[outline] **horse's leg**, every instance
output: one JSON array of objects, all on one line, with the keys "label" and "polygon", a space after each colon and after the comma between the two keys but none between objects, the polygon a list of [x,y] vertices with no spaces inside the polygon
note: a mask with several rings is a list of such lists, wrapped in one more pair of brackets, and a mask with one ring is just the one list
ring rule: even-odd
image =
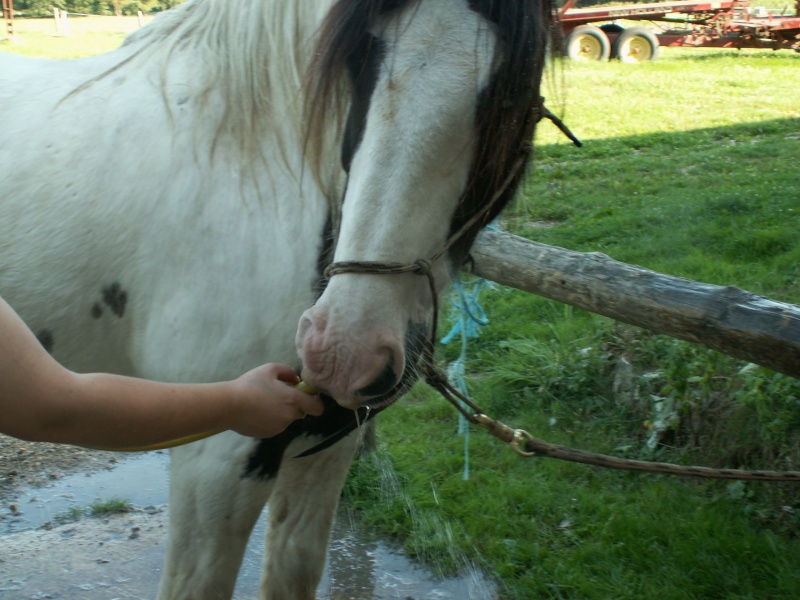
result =
[{"label": "horse's leg", "polygon": [[271,483],[244,477],[247,459],[258,442],[232,433],[225,433],[172,451],[169,515],[169,539],[166,559],[159,592],[158,600],[226,600],[232,597],[249,536],[268,497]]},{"label": "horse's leg", "polygon": [[324,569],[328,542],[342,487],[354,455],[357,436],[354,432],[328,449],[306,458],[293,459],[303,448],[295,443],[287,449],[269,500],[268,527],[265,562],[260,595],[261,600],[313,600]]}]

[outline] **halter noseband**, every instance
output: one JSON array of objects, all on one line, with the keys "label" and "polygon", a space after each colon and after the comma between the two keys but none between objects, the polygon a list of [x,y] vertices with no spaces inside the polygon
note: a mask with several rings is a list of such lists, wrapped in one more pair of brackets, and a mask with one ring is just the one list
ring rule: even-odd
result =
[{"label": "halter noseband", "polygon": [[436,389],[473,423],[473,415],[467,413],[452,397],[454,395],[461,398],[461,394],[451,386],[444,375],[434,364],[435,343],[439,313],[439,304],[435,279],[432,270],[435,263],[450,250],[450,248],[476,224],[488,214],[504,195],[513,182],[520,174],[533,148],[531,140],[535,125],[543,118],[550,120],[579,148],[582,144],[559,118],[544,106],[544,98],[539,97],[538,102],[534,102],[530,110],[531,115],[525,140],[521,145],[516,158],[503,181],[486,204],[449,237],[443,246],[428,258],[419,259],[409,264],[373,261],[345,261],[333,262],[325,268],[324,275],[327,280],[338,274],[360,274],[393,275],[411,273],[425,276],[428,280],[433,306],[433,319],[430,336],[427,340],[423,352],[422,367],[426,382]]}]

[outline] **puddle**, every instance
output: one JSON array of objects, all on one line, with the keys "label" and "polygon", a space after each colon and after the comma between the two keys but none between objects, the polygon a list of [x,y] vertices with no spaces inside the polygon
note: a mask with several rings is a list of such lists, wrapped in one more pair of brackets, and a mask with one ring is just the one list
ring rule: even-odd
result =
[{"label": "puddle", "polygon": [[96,500],[107,500],[113,498],[125,499],[136,506],[160,505],[167,503],[169,458],[167,452],[153,452],[119,461],[113,469],[90,473],[79,473],[63,477],[44,487],[38,488],[25,488],[12,494],[19,514],[3,514],[0,523],[0,535],[7,535],[39,527],[74,509],[84,508]]},{"label": "puddle", "polygon": [[[20,515],[4,514],[0,522],[0,565],[0,599],[58,598],[64,600],[107,600],[111,598],[155,598],[165,552],[166,508],[168,493],[168,453],[148,453],[119,462],[113,470],[67,476],[45,487],[24,489],[13,495]],[[476,570],[461,577],[443,579],[416,564],[386,541],[370,539],[342,509],[335,523],[323,578],[318,591],[319,600],[457,600],[490,600],[496,596],[493,586]],[[234,596],[238,600],[257,598],[264,547],[266,521],[264,512],[259,520],[249,542]],[[87,519],[45,531],[40,527],[73,508],[83,508],[98,499],[122,498],[147,509],[106,519]]]}]

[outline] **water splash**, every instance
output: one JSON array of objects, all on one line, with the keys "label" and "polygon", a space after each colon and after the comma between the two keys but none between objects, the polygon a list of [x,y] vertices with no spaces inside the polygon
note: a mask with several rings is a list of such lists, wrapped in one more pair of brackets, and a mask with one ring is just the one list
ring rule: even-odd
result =
[{"label": "water splash", "polygon": [[357,443],[356,448],[364,448],[365,437],[367,434],[367,428],[366,426],[370,417],[371,407],[367,405],[364,418],[362,423],[358,410],[354,411],[357,425],[358,435]]},{"label": "water splash", "polygon": [[[468,600],[492,600],[499,597],[496,584],[488,579],[477,564],[458,549],[465,534],[438,511],[418,508],[401,483],[386,449],[380,447],[360,460],[367,461],[377,474],[379,502],[388,504],[400,499],[406,513],[410,518],[415,535],[410,543],[410,549],[413,556],[424,557],[425,566],[442,578],[452,576],[453,572],[458,572],[460,587],[458,598]],[[438,496],[434,482],[431,486],[434,499],[438,507]],[[443,591],[440,598],[450,598],[450,594]]]}]

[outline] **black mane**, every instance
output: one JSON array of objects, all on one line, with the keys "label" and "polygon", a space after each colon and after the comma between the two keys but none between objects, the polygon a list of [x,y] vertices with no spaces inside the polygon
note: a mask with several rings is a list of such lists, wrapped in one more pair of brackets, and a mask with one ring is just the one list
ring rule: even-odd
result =
[{"label": "black mane", "polygon": [[[500,42],[498,51],[501,55],[496,73],[479,101],[476,126],[479,133],[479,139],[468,186],[451,227],[452,234],[476,213],[485,207],[502,184],[526,147],[532,142],[535,127],[540,117],[540,83],[544,69],[547,50],[551,44],[553,28],[553,9],[550,0],[468,0],[471,8],[497,25]],[[476,236],[482,228],[490,223],[513,198],[524,171],[520,169],[497,202],[485,214],[450,250],[455,265],[463,263]]]}]

